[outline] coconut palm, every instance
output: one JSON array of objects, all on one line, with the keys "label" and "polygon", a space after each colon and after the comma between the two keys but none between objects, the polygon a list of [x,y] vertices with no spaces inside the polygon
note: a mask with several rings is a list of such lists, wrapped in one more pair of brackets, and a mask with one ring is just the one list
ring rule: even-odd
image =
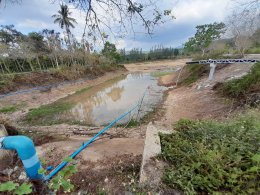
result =
[{"label": "coconut palm", "polygon": [[70,27],[74,28],[75,27],[73,23],[77,23],[75,19],[71,17],[70,18],[71,12],[69,12],[69,9],[67,5],[61,4],[60,7],[60,11],[59,9],[58,14],[54,14],[52,17],[54,18],[54,23],[58,23],[61,28],[63,29],[65,28],[68,38],[68,42],[70,46],[70,33],[71,35]]}]

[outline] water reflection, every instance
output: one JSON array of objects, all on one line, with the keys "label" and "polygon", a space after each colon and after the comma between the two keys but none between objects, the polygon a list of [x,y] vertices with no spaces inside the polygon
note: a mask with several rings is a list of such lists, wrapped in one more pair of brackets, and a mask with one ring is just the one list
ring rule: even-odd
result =
[{"label": "water reflection", "polygon": [[[158,103],[162,98],[163,93],[162,92],[165,88],[157,85],[157,80],[148,74],[140,73],[133,73],[126,76],[121,76],[96,86],[84,92],[77,94],[72,95],[67,97],[63,101],[70,103],[74,105],[72,109],[59,115],[59,118],[62,118],[68,120],[78,121],[85,124],[91,124],[100,125],[105,124],[113,120],[126,111],[132,106],[136,103],[143,94],[147,86],[152,86],[148,93],[145,97],[143,106],[141,116],[151,109],[151,107]],[[121,121],[122,123],[127,122],[125,121]]]},{"label": "water reflection", "polygon": [[121,98],[121,95],[124,90],[124,87],[113,87],[115,88],[111,89],[112,90],[108,93],[106,94],[115,102]]}]

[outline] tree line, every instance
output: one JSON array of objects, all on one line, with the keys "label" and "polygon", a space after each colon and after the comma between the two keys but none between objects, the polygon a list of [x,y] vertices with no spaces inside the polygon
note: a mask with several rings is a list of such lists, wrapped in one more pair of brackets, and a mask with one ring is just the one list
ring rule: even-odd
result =
[{"label": "tree line", "polygon": [[157,45],[159,46],[155,46],[148,51],[146,52],[141,49],[143,48],[134,48],[129,51],[127,51],[124,49],[119,50],[120,56],[120,61],[123,62],[132,62],[143,61],[152,60],[169,59],[173,59],[180,55],[182,52],[182,50],[180,49],[169,47],[164,47],[161,45]]},{"label": "tree line", "polygon": [[52,68],[60,68],[61,66],[65,66],[69,67],[73,65],[91,66],[96,65],[111,65],[115,64],[115,60],[104,55],[90,52],[94,47],[89,42],[82,38],[82,40],[78,41],[71,32],[70,28],[74,28],[74,24],[76,24],[76,20],[70,16],[70,13],[67,5],[61,4],[58,13],[53,15],[54,23],[58,23],[61,29],[65,29],[66,34],[62,35],[54,30],[48,29],[44,29],[39,32],[31,32],[26,35],[17,30],[14,25],[0,25],[0,73],[4,74],[16,72],[24,72],[42,70],[46,70]]},{"label": "tree line", "polygon": [[231,15],[226,18],[225,22],[200,25],[196,26],[196,32],[194,36],[190,38],[184,45],[184,50],[186,54],[200,54],[201,58],[206,57],[215,57],[219,56],[223,54],[228,54],[232,55],[237,54],[241,57],[244,57],[245,53],[260,53],[260,8],[259,10],[260,0],[252,0],[239,5],[241,8],[233,11]]}]

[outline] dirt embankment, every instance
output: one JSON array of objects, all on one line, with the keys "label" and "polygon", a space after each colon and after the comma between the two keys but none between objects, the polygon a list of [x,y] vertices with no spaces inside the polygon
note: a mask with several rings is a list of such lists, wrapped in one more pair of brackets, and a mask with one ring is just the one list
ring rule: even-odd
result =
[{"label": "dirt embankment", "polygon": [[151,72],[163,70],[171,68],[181,67],[185,65],[187,61],[191,61],[191,59],[179,59],[175,60],[162,60],[146,62],[135,63],[125,64],[124,65],[128,71],[137,72]]},{"label": "dirt embankment", "polygon": [[[219,119],[226,118],[233,110],[233,103],[225,98],[221,97],[213,90],[213,86],[219,82],[223,82],[229,79],[238,77],[247,73],[250,69],[252,65],[248,64],[232,64],[230,65],[225,65],[220,69],[216,70],[214,78],[212,81],[208,81],[208,73],[203,76],[198,80],[194,83],[188,86],[184,85],[180,85],[180,87],[173,89],[169,91],[165,102],[163,107],[165,111],[165,115],[163,119],[158,123],[162,123],[166,126],[169,126],[180,119],[184,118],[191,119]],[[186,70],[181,70],[173,74],[165,76],[160,79],[161,83],[162,84],[166,85],[170,83],[174,83],[174,84],[180,73],[179,83],[185,78],[187,74]]]},{"label": "dirt embankment", "polygon": [[81,78],[87,80],[94,79],[103,75],[108,72],[119,70],[125,70],[124,66],[118,66],[104,67],[96,66],[90,67],[86,67],[75,65],[71,67],[63,67],[59,69],[53,69],[46,71],[37,72],[17,73],[5,75],[0,75],[0,95],[3,94],[20,90],[29,89],[33,87],[41,86],[54,85],[58,85],[58,84],[66,81],[73,82]]}]

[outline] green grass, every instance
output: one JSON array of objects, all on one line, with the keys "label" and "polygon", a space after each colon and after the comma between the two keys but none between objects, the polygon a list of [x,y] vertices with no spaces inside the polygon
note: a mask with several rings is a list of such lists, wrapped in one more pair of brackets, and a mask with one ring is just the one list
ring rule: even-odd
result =
[{"label": "green grass", "polygon": [[26,116],[25,119],[26,122],[33,125],[37,124],[40,125],[40,124],[45,125],[60,123],[59,119],[55,120],[55,116],[72,108],[72,104],[65,102],[54,102],[54,103],[46,105],[40,107],[35,109],[31,109]]},{"label": "green grass", "polygon": [[87,87],[76,91],[75,94],[80,94],[85,92],[93,88],[91,87],[93,86],[89,86]]},{"label": "green grass", "polygon": [[246,53],[251,54],[260,54],[260,46],[256,47],[254,47],[249,49],[249,50],[246,51]]},{"label": "green grass", "polygon": [[224,95],[232,98],[236,98],[246,96],[246,95],[251,93],[252,92],[258,92],[259,94],[260,86],[260,63],[255,63],[248,74],[240,78],[232,80],[222,84],[218,89],[219,92]]},{"label": "green grass", "polygon": [[180,120],[174,127],[175,133],[168,135],[161,135],[162,152],[161,156],[170,166],[165,170],[163,178],[163,183],[172,188],[182,191],[186,194],[258,194],[260,191],[260,116],[259,108],[250,112],[250,114],[223,123],[207,121]]},{"label": "green grass", "polygon": [[[147,111],[144,115],[139,118],[139,120],[135,118],[133,118],[129,121],[125,123],[121,124],[117,124],[118,127],[132,128],[140,126],[142,124],[148,124],[150,121],[155,119],[156,116],[157,120],[162,114],[163,116],[163,110],[160,109],[160,104],[158,104],[149,111]],[[107,124],[102,124],[105,125],[109,125]]]},{"label": "green grass", "polygon": [[16,105],[10,105],[12,106],[8,106],[0,109],[0,113],[10,113],[14,112],[18,109]]},{"label": "green grass", "polygon": [[152,72],[151,75],[153,77],[160,77],[172,74],[174,73],[172,72],[158,71],[156,72]]},{"label": "green grass", "polygon": [[20,103],[22,104],[16,104],[7,106],[0,109],[0,113],[12,113],[19,110],[20,109],[26,106],[26,104],[24,103]]},{"label": "green grass", "polygon": [[118,124],[117,127],[118,127],[133,128],[139,126],[141,123],[142,122],[135,119],[131,119],[131,120],[123,124]]},{"label": "green grass", "polygon": [[189,85],[193,83],[199,79],[206,71],[207,73],[207,65],[199,64],[189,64],[191,65],[187,65],[186,67],[188,71],[188,77],[183,80],[182,83],[186,85]]}]

